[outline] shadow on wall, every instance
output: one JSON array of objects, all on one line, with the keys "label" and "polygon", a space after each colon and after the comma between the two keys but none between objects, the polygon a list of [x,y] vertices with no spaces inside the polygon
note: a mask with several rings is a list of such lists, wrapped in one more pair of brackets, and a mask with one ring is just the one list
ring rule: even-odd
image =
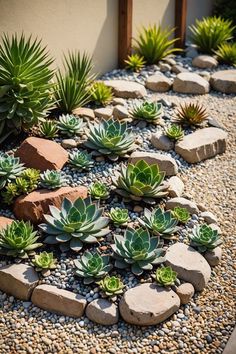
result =
[{"label": "shadow on wall", "polygon": [[191,33],[189,29],[190,25],[194,24],[196,19],[201,19],[204,17],[211,16],[213,7],[214,0],[188,0],[187,5],[187,19],[186,23],[187,31],[187,38],[188,40]]}]

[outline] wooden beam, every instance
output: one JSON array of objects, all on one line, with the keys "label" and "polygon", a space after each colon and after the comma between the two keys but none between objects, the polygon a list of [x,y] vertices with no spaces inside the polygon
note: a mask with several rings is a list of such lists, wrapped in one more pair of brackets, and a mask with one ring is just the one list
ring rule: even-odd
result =
[{"label": "wooden beam", "polygon": [[131,52],[132,30],[132,16],[133,4],[133,0],[119,0],[119,15],[118,36],[118,63],[120,68],[124,67],[124,61]]},{"label": "wooden beam", "polygon": [[185,47],[186,31],[186,27],[187,7],[187,0],[175,0],[175,26],[176,28],[175,33],[175,37],[177,37],[180,39],[179,40],[175,42],[175,46],[180,48],[184,48]]}]

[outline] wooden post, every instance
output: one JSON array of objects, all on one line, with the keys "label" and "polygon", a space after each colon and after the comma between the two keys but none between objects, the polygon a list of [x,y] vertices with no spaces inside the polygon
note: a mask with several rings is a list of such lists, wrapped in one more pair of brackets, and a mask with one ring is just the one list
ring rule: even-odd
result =
[{"label": "wooden post", "polygon": [[119,0],[119,16],[118,37],[118,63],[120,68],[124,67],[124,61],[131,52],[132,30],[132,18],[133,0]]},{"label": "wooden post", "polygon": [[175,25],[176,29],[175,32],[175,37],[177,37],[180,39],[179,40],[175,42],[175,46],[180,48],[184,48],[185,46],[186,30],[186,26],[187,6],[187,0],[175,0]]}]

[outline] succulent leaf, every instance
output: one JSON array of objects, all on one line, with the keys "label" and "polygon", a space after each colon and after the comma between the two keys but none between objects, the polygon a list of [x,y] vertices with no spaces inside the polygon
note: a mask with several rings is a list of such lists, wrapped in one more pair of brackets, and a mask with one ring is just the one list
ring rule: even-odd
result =
[{"label": "succulent leaf", "polygon": [[189,236],[191,243],[190,243],[192,246],[197,248],[199,252],[204,252],[215,248],[222,243],[222,240],[221,240],[217,230],[212,229],[212,227],[206,224],[201,224],[203,225],[197,226],[195,227],[192,232]]},{"label": "succulent leaf", "polygon": [[115,224],[120,225],[124,224],[128,222],[129,218],[128,210],[126,209],[118,208],[118,207],[116,208],[111,208],[109,215],[109,216],[114,223]]},{"label": "succulent leaf", "polygon": [[174,208],[175,209],[171,211],[172,214],[175,219],[184,224],[188,222],[191,217],[190,214],[186,208],[178,207],[178,206]]},{"label": "succulent leaf", "polygon": [[56,122],[52,120],[46,120],[42,122],[39,127],[39,134],[43,137],[49,139],[55,138],[57,136],[58,130]]},{"label": "succulent leaf", "polygon": [[4,188],[7,182],[11,182],[11,181],[16,179],[16,177],[20,176],[20,175],[24,169],[24,164],[20,162],[20,158],[5,154],[0,154],[0,189]]},{"label": "succulent leaf", "polygon": [[175,124],[171,124],[166,130],[166,134],[169,138],[174,140],[178,140],[184,137],[184,132],[182,128],[181,127],[181,126]]},{"label": "succulent leaf", "polygon": [[84,151],[73,151],[73,152],[69,154],[69,163],[73,166],[80,171],[85,170],[89,170],[94,164],[94,160],[93,160],[91,155]]},{"label": "succulent leaf", "polygon": [[119,277],[113,276],[107,276],[98,282],[97,283],[101,289],[107,296],[112,297],[112,296],[122,294],[123,290],[125,287],[125,286]]},{"label": "succulent leaf", "polygon": [[74,136],[80,133],[84,125],[83,120],[82,118],[77,118],[76,116],[68,114],[64,115],[59,116],[59,120],[57,126],[61,133],[70,137]]},{"label": "succulent leaf", "polygon": [[96,182],[90,186],[89,191],[90,194],[92,198],[97,199],[107,199],[109,196],[109,191],[104,183],[98,182]]},{"label": "succulent leaf", "polygon": [[151,102],[145,102],[143,103],[138,105],[134,105],[130,113],[133,118],[136,119],[144,120],[150,123],[156,124],[162,115],[162,105],[161,103]]},{"label": "succulent leaf", "polygon": [[155,279],[158,285],[163,286],[169,287],[175,285],[175,283],[177,280],[177,273],[169,266],[165,267],[161,267],[156,270]]},{"label": "succulent leaf", "polygon": [[128,55],[128,59],[123,61],[126,63],[126,67],[127,69],[135,72],[139,72],[144,67],[145,63],[144,57],[139,55],[140,54],[135,53],[135,54]]},{"label": "succulent leaf", "polygon": [[95,103],[96,105],[100,105],[104,106],[110,103],[113,97],[112,90],[111,88],[107,86],[102,82],[95,82],[91,87],[90,89],[91,101]]},{"label": "succulent leaf", "polygon": [[62,175],[60,171],[52,170],[47,170],[40,174],[42,188],[43,187],[49,189],[56,189],[61,187],[65,185],[66,183],[66,178]]},{"label": "succulent leaf", "polygon": [[36,270],[39,271],[41,271],[45,269],[55,269],[56,267],[55,262],[56,264],[56,260],[55,260],[52,252],[50,253],[44,251],[37,255],[36,254],[33,261],[31,262],[36,266]]}]

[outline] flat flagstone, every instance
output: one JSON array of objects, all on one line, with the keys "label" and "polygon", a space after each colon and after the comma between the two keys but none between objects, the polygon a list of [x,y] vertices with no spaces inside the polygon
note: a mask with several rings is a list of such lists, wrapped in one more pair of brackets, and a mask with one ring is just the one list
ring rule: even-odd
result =
[{"label": "flat flagstone", "polygon": [[209,92],[210,88],[208,81],[203,78],[199,75],[194,73],[186,72],[182,72],[175,77],[173,84],[173,90],[176,92],[190,94],[205,94]]},{"label": "flat flagstone", "polygon": [[104,81],[104,82],[107,86],[112,88],[113,92],[116,97],[125,98],[142,98],[147,95],[147,94],[146,90],[144,86],[138,83],[130,81],[122,80],[107,80],[109,81]]},{"label": "flat flagstone", "polygon": [[217,91],[229,94],[232,93],[236,94],[236,70],[234,69],[232,70],[224,70],[216,72],[212,75],[210,79],[210,83],[213,89]]}]

